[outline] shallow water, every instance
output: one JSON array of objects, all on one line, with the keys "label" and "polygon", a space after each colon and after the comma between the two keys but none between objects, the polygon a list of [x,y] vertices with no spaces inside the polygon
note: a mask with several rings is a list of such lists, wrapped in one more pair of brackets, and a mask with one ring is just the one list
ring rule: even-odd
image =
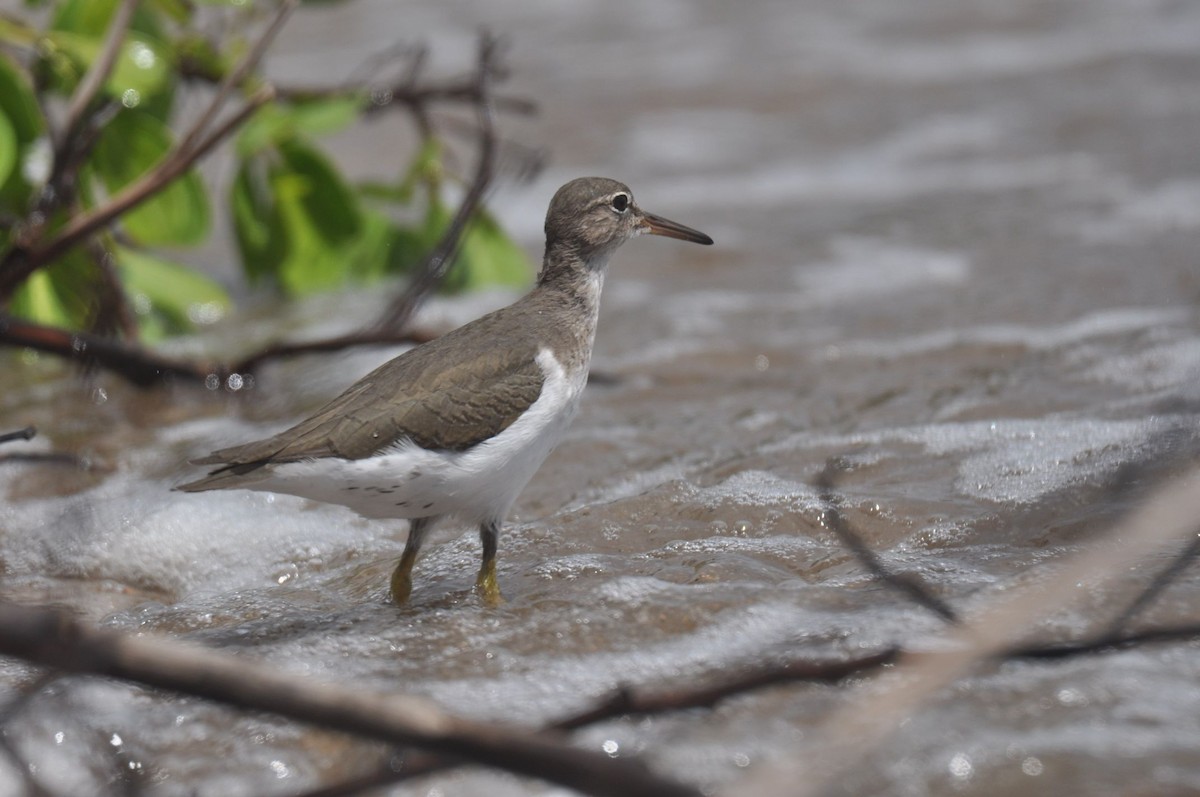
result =
[{"label": "shallow water", "polygon": [[[938,633],[940,620],[875,582],[821,523],[816,480],[831,456],[846,460],[838,485],[847,519],[887,562],[965,610],[1088,544],[1159,475],[1192,458],[1200,443],[1200,327],[1194,307],[1200,287],[1200,168],[1195,131],[1200,129],[1200,5],[1166,0],[878,0],[854,3],[609,3],[563,7],[525,0],[480,13],[473,3],[419,4],[399,15],[386,0],[297,16],[271,65],[279,75],[326,77],[401,36],[427,35],[446,69],[467,63],[476,21],[512,36],[513,89],[539,98],[542,117],[512,126],[526,142],[552,144],[552,167],[532,185],[500,189],[492,204],[536,256],[544,203],[565,178],[595,172],[630,181],[644,207],[711,233],[714,248],[644,238],[622,249],[609,276],[593,368],[597,374],[571,432],[522,496],[501,541],[500,580],[508,603],[486,610],[470,593],[479,547],[472,530],[446,527],[419,564],[411,607],[385,604],[386,578],[404,541],[404,523],[367,522],[342,509],[258,493],[180,495],[168,489],[194,473],[185,458],[292,422],[395,351],[308,358],[265,369],[250,400],[184,388],[141,395],[101,374],[84,381],[56,364],[11,358],[0,379],[0,430],[35,423],[45,436],[3,452],[57,449],[87,456],[92,470],[12,463],[0,465],[0,593],[64,606],[115,629],[169,633],[336,681],[428,695],[453,712],[534,724],[585,706],[620,683],[668,685],[773,657],[844,655]],[[844,794],[1170,794],[1200,791],[1200,655],[1183,643],[1050,664],[1009,663],[970,677],[940,696],[841,782]],[[380,749],[273,720],[74,678],[50,685],[8,727],[43,782],[62,793],[101,793],[130,778],[154,795],[283,794],[338,780],[379,759]],[[831,688],[790,687],[725,702],[712,712],[600,725],[577,735],[586,747],[644,754],[660,769],[711,790],[814,743],[839,694]],[[250,311],[178,347],[219,353],[282,333],[318,335],[368,317],[379,296],[359,293],[319,299],[277,314]],[[1058,639],[1100,628],[1163,557],[1132,569],[1116,591],[1053,614],[1034,635]],[[550,794],[541,785],[471,770],[406,785],[397,794]],[[512,298],[493,294],[433,303],[422,321],[450,327]],[[1188,573],[1160,599],[1147,621],[1192,620],[1200,579]],[[390,146],[356,134],[338,142],[351,170],[378,169]],[[1111,488],[1129,462],[1143,475],[1132,488]],[[0,760],[0,794],[18,788],[8,763]],[[5,684],[26,683],[27,668],[4,664]]]}]

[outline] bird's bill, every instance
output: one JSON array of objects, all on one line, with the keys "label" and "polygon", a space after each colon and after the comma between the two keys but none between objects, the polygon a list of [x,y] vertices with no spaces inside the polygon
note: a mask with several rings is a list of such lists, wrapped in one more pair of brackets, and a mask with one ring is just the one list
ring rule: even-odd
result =
[{"label": "bird's bill", "polygon": [[642,211],[644,229],[647,233],[672,238],[708,245],[713,244],[713,240],[707,235],[697,230],[653,214]]}]

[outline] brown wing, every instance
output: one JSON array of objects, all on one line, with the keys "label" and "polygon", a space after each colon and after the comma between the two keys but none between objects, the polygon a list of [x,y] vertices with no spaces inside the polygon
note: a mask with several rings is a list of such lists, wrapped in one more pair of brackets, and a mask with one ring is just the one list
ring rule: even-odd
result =
[{"label": "brown wing", "polygon": [[[325,457],[361,459],[390,444],[408,440],[428,449],[463,451],[503,431],[539,398],[544,378],[532,344],[504,347],[501,343],[464,359],[463,352],[480,348],[462,345],[467,339],[452,334],[414,349],[384,364],[300,424],[267,439],[216,451],[194,463],[221,466],[211,474],[240,475],[269,464]],[[211,477],[178,487],[182,490],[201,490],[221,486],[237,486]]]}]

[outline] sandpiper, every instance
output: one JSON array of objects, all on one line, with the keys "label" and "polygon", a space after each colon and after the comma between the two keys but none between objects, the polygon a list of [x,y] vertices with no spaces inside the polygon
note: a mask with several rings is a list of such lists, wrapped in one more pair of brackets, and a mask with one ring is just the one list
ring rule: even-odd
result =
[{"label": "sandpiper", "polygon": [[606,267],[614,251],[628,239],[647,233],[709,245],[714,241],[701,232],[641,210],[626,185],[607,178],[589,177],[571,180],[554,194],[545,221],[546,246],[542,269],[534,289],[518,301],[404,353],[374,370],[303,422],[269,438],[217,451],[193,463],[219,466],[206,477],[180,486],[179,490],[248,489],[285,493],[348,507],[369,518],[409,518],[409,537],[390,584],[393,601],[403,605],[411,594],[413,565],[430,527],[447,515],[479,526],[483,557],[475,586],[485,602],[494,605],[502,600],[495,573],[499,531],[513,502],[559,440],[575,414],[587,377]]}]

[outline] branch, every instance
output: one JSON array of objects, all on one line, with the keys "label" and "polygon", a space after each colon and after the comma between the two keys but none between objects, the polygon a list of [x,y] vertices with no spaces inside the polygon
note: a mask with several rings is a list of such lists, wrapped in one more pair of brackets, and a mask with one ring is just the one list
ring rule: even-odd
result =
[{"label": "branch", "polygon": [[280,672],[262,663],[159,638],[133,636],[92,628],[60,612],[0,602],[0,653],[69,672],[104,676],[174,691],[243,708],[273,713],[326,728],[435,751],[518,774],[538,778],[589,794],[638,797],[698,797],[696,790],[652,773],[633,759],[616,759],[572,746],[554,735],[467,720],[449,715],[424,699],[358,690]]},{"label": "branch", "polygon": [[499,42],[485,32],[480,39],[476,78],[477,98],[476,108],[479,127],[479,159],[474,177],[451,222],[436,246],[429,254],[403,293],[395,299],[376,324],[376,330],[401,330],[407,326],[417,308],[440,286],[453,262],[468,224],[474,215],[493,178],[497,146],[490,90],[490,83],[497,59]]},{"label": "branch", "polygon": [[1170,564],[1159,573],[1137,596],[1123,612],[1110,623],[1108,630],[1109,635],[1116,635],[1147,607],[1172,583],[1185,571],[1200,554],[1200,529],[1192,535],[1190,542],[1175,556]]},{"label": "branch", "polygon": [[18,440],[28,440],[32,439],[37,435],[36,427],[30,426],[23,429],[12,432],[4,433],[0,434],[0,444]]},{"label": "branch", "polygon": [[892,572],[879,557],[858,535],[846,521],[837,506],[840,500],[834,490],[836,473],[845,470],[845,461],[839,457],[831,457],[815,482],[820,491],[820,499],[825,507],[821,523],[834,532],[865,568],[887,585],[905,594],[915,602],[937,614],[949,623],[958,623],[957,613],[944,601],[930,591],[918,579]]},{"label": "branch", "polygon": [[190,130],[183,138],[177,151],[184,154],[188,153],[197,142],[206,129],[219,114],[230,93],[239,86],[246,75],[259,63],[265,52],[288,18],[298,5],[300,0],[283,0],[276,11],[275,15],[263,33],[237,65],[222,79],[214,96],[207,107]]},{"label": "branch", "polygon": [[[1086,550],[1044,573],[1041,578],[1018,589],[1004,588],[961,623],[949,629],[921,650],[901,656],[893,671],[878,680],[872,689],[841,705],[823,726],[820,743],[789,760],[785,757],[738,783],[741,793],[794,795],[798,797],[822,794],[840,774],[862,762],[864,754],[916,712],[923,701],[974,670],[979,665],[1014,651],[1027,658],[1036,657],[1021,639],[1048,612],[1061,610],[1080,598],[1080,583],[1100,587],[1139,558],[1194,533],[1195,520],[1200,514],[1200,471],[1192,471],[1169,482]],[[1144,633],[1123,639],[1102,634],[1098,640],[1078,647],[1086,653],[1114,650],[1139,638],[1156,641],[1200,630],[1187,628]],[[821,776],[815,778],[810,763],[819,759]]]},{"label": "branch", "polygon": [[[551,730],[574,730],[610,720],[714,707],[723,701],[765,688],[793,683],[841,684],[850,679],[871,677],[883,672],[900,659],[915,655],[910,651],[893,646],[852,658],[840,660],[815,660],[802,659],[722,675],[712,682],[657,689],[621,687],[592,706],[548,725]],[[1013,647],[994,656],[995,661],[1017,660],[1050,661],[1088,655],[1100,655],[1145,645],[1200,640],[1200,625],[1193,624],[1152,630],[1126,635],[1103,635],[1092,639]],[[342,797],[436,773],[461,765],[464,761],[426,753],[407,753],[399,766],[389,764],[367,773],[293,797]]]},{"label": "branch", "polygon": [[169,378],[203,382],[208,375],[220,371],[214,364],[194,363],[161,356],[135,345],[124,344],[119,341],[84,332],[76,332],[37,324],[17,319],[4,313],[0,313],[0,342],[10,345],[21,346],[53,354],[88,366],[99,365],[113,372],[135,385],[145,387],[160,383]]},{"label": "branch", "polygon": [[187,152],[175,151],[139,180],[127,186],[103,204],[89,211],[76,216],[49,241],[39,248],[26,254],[16,273],[0,274],[0,299],[6,298],[17,285],[40,267],[57,259],[86,238],[159,192],[170,183],[181,176],[199,159],[208,153],[218,143],[241,125],[260,107],[273,99],[273,92],[269,86],[261,90],[249,100],[245,106],[208,137]]},{"label": "branch", "polygon": [[261,58],[266,48],[299,0],[284,0],[271,23],[238,65],[222,83],[213,99],[197,121],[156,167],[94,209],[74,216],[47,242],[13,246],[0,263],[0,303],[6,301],[23,281],[40,268],[57,259],[84,240],[157,193],[183,174],[198,160],[240,126],[260,107],[274,98],[274,89],[268,85],[256,92],[239,111],[205,137],[205,132],[218,115],[230,91]]},{"label": "branch", "polygon": [[111,73],[139,0],[122,0],[114,14],[99,55],[93,62],[71,98],[61,132],[56,145],[54,161],[57,170],[60,164],[66,162],[90,104]]}]

